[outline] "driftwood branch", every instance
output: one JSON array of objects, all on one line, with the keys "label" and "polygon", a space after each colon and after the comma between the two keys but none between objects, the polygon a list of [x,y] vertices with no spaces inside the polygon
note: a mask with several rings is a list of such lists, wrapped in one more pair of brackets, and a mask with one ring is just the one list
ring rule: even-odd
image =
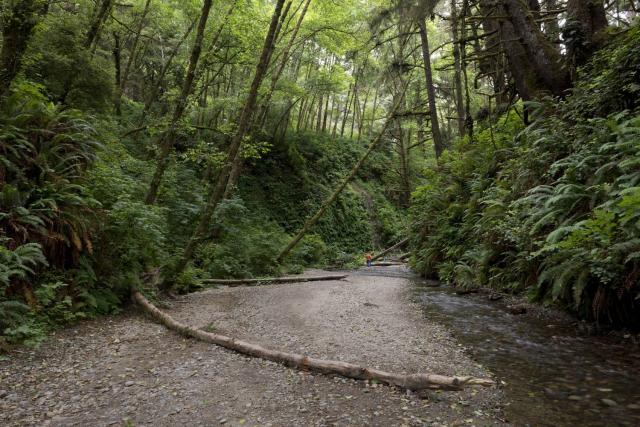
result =
[{"label": "driftwood branch", "polygon": [[290,283],[307,282],[318,281],[341,280],[347,278],[349,275],[329,275],[327,276],[301,277],[264,278],[252,279],[205,279],[201,281],[201,283],[210,284],[217,284],[230,286],[253,285],[258,285],[280,283]]},{"label": "driftwood branch", "polygon": [[339,375],[344,377],[362,380],[374,380],[411,390],[436,389],[460,389],[466,386],[491,386],[495,384],[492,380],[467,376],[461,377],[451,377],[433,374],[416,374],[408,375],[396,374],[374,369],[367,368],[345,362],[317,359],[297,354],[268,349],[261,346],[229,337],[192,328],[177,321],[151,304],[138,290],[132,289],[132,298],[149,314],[166,327],[182,335],[206,342],[211,343],[242,354],[275,362],[302,370],[307,370],[327,374]]}]

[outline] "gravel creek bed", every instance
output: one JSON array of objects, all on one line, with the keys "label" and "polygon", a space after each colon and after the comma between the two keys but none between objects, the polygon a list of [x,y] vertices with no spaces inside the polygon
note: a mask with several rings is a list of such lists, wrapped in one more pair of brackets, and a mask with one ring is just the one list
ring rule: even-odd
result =
[{"label": "gravel creek bed", "polygon": [[[416,394],[388,386],[293,370],[267,361],[249,358],[215,346],[181,337],[149,319],[133,306],[123,314],[82,322],[53,334],[38,350],[20,349],[0,363],[0,426],[101,426],[112,425],[197,426],[230,425],[261,426],[328,425],[396,425],[471,426],[502,425],[504,398],[499,388],[471,388],[461,391],[429,391]],[[409,278],[368,275],[361,271],[349,276],[348,280],[231,288],[222,287],[180,297],[165,311],[184,323],[274,348],[404,373],[426,372],[447,375],[471,375],[490,378],[492,374],[472,360],[444,327],[425,318],[420,306],[412,302]],[[311,269],[307,275],[327,273]],[[391,267],[401,273],[403,267]]]}]

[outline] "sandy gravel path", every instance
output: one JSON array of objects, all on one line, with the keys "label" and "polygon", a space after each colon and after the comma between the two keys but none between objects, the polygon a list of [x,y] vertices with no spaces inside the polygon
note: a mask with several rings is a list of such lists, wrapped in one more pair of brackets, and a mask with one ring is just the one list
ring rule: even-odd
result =
[{"label": "sandy gravel path", "polygon": [[[419,396],[387,386],[295,371],[269,362],[248,358],[208,344],[181,338],[132,309],[124,314],[83,323],[56,333],[38,350],[13,354],[10,359],[0,362],[0,425],[100,426],[105,425],[203,426],[224,425],[266,426],[325,425],[381,426],[404,425],[457,425],[480,426],[500,424],[502,395],[498,389],[472,389],[459,392],[429,392]],[[214,289],[185,296],[174,302],[170,314],[181,321],[200,328],[206,327],[266,346],[327,358],[347,361],[392,371],[487,376],[491,374],[473,362],[444,328],[425,319],[419,307],[411,302],[411,284],[406,278],[369,275],[360,273],[350,275],[349,280],[250,287]]]}]

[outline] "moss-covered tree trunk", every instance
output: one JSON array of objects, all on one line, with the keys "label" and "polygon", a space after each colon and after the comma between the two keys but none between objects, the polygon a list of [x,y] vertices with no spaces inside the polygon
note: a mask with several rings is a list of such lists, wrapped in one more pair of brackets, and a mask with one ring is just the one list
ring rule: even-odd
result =
[{"label": "moss-covered tree trunk", "polygon": [[456,112],[456,121],[459,135],[464,136],[466,131],[465,126],[465,110],[463,102],[463,93],[461,73],[460,47],[459,42],[459,33],[456,0],[451,0],[450,6],[451,8],[451,30],[453,47],[452,45],[454,64],[454,74],[453,78]]},{"label": "moss-covered tree trunk", "polygon": [[43,12],[43,0],[22,0],[12,2],[12,6],[8,7],[4,12],[2,18],[2,48],[0,52],[0,64],[2,68],[0,71],[0,97],[4,96],[7,92],[12,82],[20,70],[23,56],[26,50],[28,41],[37,22],[39,12]]},{"label": "moss-covered tree trunk", "polygon": [[498,25],[501,44],[505,51],[509,64],[509,70],[514,78],[516,88],[521,97],[525,100],[534,99],[546,93],[556,96],[564,96],[566,91],[571,85],[571,78],[567,67],[561,55],[540,29],[526,3],[522,0],[499,0],[496,4],[486,0],[480,0],[485,3],[483,9],[491,13]]},{"label": "moss-covered tree trunk", "polygon": [[604,5],[602,0],[567,0],[567,22],[564,29],[564,37],[567,41],[566,43],[573,73],[577,67],[586,63],[599,46],[602,32],[608,25]]},{"label": "moss-covered tree trunk", "polygon": [[96,4],[96,8],[97,8],[92,21],[89,29],[86,35],[84,45],[86,48],[90,48],[98,38],[100,31],[110,12],[114,3],[113,0],[103,0],[100,4]]},{"label": "moss-covered tree trunk", "polygon": [[420,18],[417,22],[420,35],[423,60],[424,64],[426,88],[429,108],[431,133],[433,138],[436,157],[439,159],[444,149],[444,145],[440,130],[436,101],[435,87],[433,81],[428,35],[426,25],[424,19]]}]

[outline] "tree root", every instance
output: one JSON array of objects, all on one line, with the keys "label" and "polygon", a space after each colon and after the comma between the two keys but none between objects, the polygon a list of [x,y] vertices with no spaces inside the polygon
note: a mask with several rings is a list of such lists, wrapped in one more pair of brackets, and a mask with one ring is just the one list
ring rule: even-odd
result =
[{"label": "tree root", "polygon": [[301,355],[268,349],[261,346],[229,337],[192,328],[177,321],[167,314],[162,312],[150,302],[137,290],[132,289],[132,298],[148,313],[166,327],[182,335],[217,345],[242,354],[275,362],[302,370],[307,370],[327,374],[332,374],[360,380],[373,380],[411,390],[436,389],[460,389],[466,386],[491,386],[495,384],[492,380],[467,376],[461,377],[450,377],[432,374],[423,374],[401,375],[363,367],[350,363],[312,358]]},{"label": "tree root", "polygon": [[305,282],[318,281],[341,280],[347,278],[349,275],[328,275],[327,276],[299,277],[264,278],[260,279],[205,279],[201,280],[201,283],[208,284],[217,284],[231,286],[254,285],[259,285],[281,283],[292,283]]}]

